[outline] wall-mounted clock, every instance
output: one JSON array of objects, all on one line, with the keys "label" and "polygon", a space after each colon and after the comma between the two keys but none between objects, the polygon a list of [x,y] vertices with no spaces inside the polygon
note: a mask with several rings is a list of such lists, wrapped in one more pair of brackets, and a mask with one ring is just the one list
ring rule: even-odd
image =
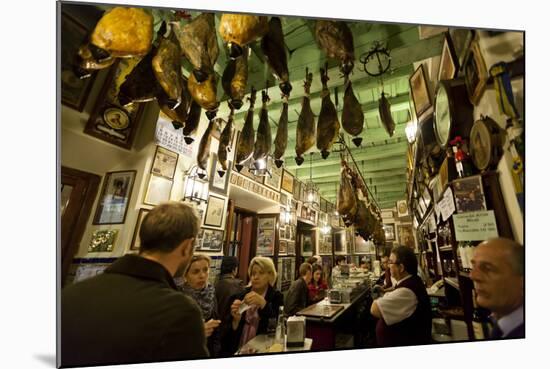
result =
[{"label": "wall-mounted clock", "polygon": [[503,153],[503,147],[505,140],[505,132],[494,120],[487,116],[483,117],[473,124],[470,134],[470,140],[469,149],[472,160],[475,166],[481,171],[494,168],[496,167]]},{"label": "wall-mounted clock", "polygon": [[468,138],[473,122],[473,107],[468,98],[467,91],[463,80],[444,80],[439,82],[436,92],[434,116],[434,127],[436,139],[438,143],[442,148],[446,148],[449,141],[458,136],[464,138]]}]

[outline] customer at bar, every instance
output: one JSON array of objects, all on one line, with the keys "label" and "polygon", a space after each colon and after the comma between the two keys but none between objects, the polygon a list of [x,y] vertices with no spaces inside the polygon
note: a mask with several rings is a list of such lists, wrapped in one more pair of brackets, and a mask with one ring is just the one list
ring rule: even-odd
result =
[{"label": "customer at bar", "polygon": [[394,290],[375,300],[371,306],[371,315],[378,319],[376,330],[376,337],[378,346],[393,346],[427,344],[431,342],[431,311],[430,302],[424,285],[417,273],[417,261],[413,250],[405,246],[398,246],[393,249],[390,255],[388,263],[391,275],[397,280]]},{"label": "customer at bar", "polygon": [[332,278],[341,276],[341,266],[345,264],[346,262],[346,257],[342,255],[339,255],[335,257],[335,264],[336,264],[332,269]]},{"label": "customer at bar", "polygon": [[381,267],[382,271],[383,271],[378,280],[375,284],[381,286],[383,291],[388,290],[393,286],[393,284],[390,271],[388,267],[388,262],[389,258],[387,255],[383,255],[381,259]]},{"label": "customer at bar", "polygon": [[200,255],[194,255],[184,275],[185,282],[181,290],[195,300],[201,309],[204,322],[205,334],[207,338],[207,346],[212,357],[218,357],[221,348],[220,331],[217,329],[221,322],[219,319],[217,301],[214,287],[209,282],[209,273],[211,261],[210,256]]},{"label": "customer at bar", "polygon": [[319,302],[319,301],[323,300],[327,293],[328,288],[328,284],[324,279],[322,266],[317,264],[312,266],[313,275],[312,279],[308,285],[308,295],[310,304]]},{"label": "customer at bar", "polygon": [[294,315],[308,305],[308,285],[312,278],[312,266],[308,263],[302,263],[299,268],[299,278],[292,283],[287,294],[284,306],[284,311],[287,316],[291,316]]},{"label": "customer at bar", "polygon": [[101,274],[65,288],[61,294],[61,366],[85,366],[165,361],[208,357],[204,327],[200,309],[193,300],[176,289],[173,278],[177,271],[185,269],[192,258],[194,240],[199,231],[200,219],[195,211],[188,205],[178,202],[170,202],[156,206],[144,217],[139,234],[141,244],[139,255],[125,255],[116,261]]},{"label": "customer at bar", "polygon": [[470,273],[476,293],[476,301],[478,305],[492,311],[494,322],[491,338],[525,338],[524,311],[523,303],[524,299],[524,248],[516,242],[505,238],[494,238],[481,243],[476,247],[472,260],[472,269]]},{"label": "customer at bar", "polygon": [[[250,280],[250,285],[240,294],[234,297],[231,305],[232,327],[230,334],[228,334],[223,344],[233,353],[257,335],[267,333],[268,324],[270,319],[278,319],[279,307],[283,305],[283,296],[281,292],[276,290],[274,286],[277,278],[277,273],[275,267],[271,258],[261,256],[257,256],[252,259],[249,265],[248,273]],[[246,310],[240,310],[241,306],[246,307]]]}]

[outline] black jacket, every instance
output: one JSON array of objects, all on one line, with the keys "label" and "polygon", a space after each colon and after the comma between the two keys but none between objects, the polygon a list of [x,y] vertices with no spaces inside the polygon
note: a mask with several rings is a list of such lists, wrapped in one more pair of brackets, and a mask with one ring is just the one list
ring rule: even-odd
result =
[{"label": "black jacket", "polygon": [[299,311],[306,307],[308,302],[308,287],[306,282],[303,277],[299,277],[298,279],[294,281],[290,287],[286,297],[286,301],[284,307],[285,314],[289,316],[294,315]]},{"label": "black jacket", "polygon": [[204,329],[204,325],[198,305],[191,299],[177,290],[169,272],[160,264],[136,255],[126,255],[115,262],[102,274],[67,287],[62,291],[61,302],[61,366],[103,365],[176,360],[208,357]]},{"label": "black jacket", "polygon": [[[265,296],[266,304],[263,309],[259,310],[259,318],[260,318],[256,335],[267,333],[269,319],[273,319],[277,320],[278,317],[279,307],[283,305],[283,296],[281,292],[269,286]],[[238,350],[242,332],[245,324],[244,313],[243,313],[237,330],[231,329],[224,342],[223,343],[224,349],[233,354]],[[243,292],[234,296],[231,300],[231,304],[237,299],[242,301],[245,295],[251,291],[251,287],[246,287]]]},{"label": "black jacket", "polygon": [[221,320],[221,324],[216,331],[219,331],[220,341],[222,342],[221,349],[218,355],[223,356],[231,356],[235,353],[225,349],[223,344],[226,340],[227,335],[231,333],[232,327],[231,329],[232,318],[230,310],[231,303],[234,301],[234,296],[241,294],[245,289],[243,281],[233,277],[229,274],[221,276],[215,284],[216,296],[218,307],[219,317]]}]

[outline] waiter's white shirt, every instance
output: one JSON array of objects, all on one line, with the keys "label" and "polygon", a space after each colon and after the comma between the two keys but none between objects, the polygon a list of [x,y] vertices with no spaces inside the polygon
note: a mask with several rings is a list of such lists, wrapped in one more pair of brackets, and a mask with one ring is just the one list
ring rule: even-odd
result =
[{"label": "waiter's white shirt", "polygon": [[517,327],[523,323],[523,315],[524,309],[523,304],[511,313],[499,319],[497,323],[502,332],[502,337],[506,337]]},{"label": "waiter's white shirt", "polygon": [[[386,324],[391,325],[398,323],[412,315],[417,307],[418,301],[413,291],[407,288],[397,288],[394,290],[387,293],[382,297],[376,300],[377,305]],[[396,287],[404,281],[413,276],[409,275],[396,283]]]}]

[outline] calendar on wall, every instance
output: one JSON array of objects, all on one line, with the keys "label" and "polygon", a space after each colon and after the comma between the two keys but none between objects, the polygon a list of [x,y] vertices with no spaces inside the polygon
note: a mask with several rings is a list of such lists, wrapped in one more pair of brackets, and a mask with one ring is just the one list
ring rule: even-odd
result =
[{"label": "calendar on wall", "polygon": [[172,123],[159,117],[155,132],[155,139],[158,145],[170,150],[174,151],[180,154],[191,158],[194,146],[194,142],[191,144],[186,144],[181,129],[177,130],[173,127]]}]

